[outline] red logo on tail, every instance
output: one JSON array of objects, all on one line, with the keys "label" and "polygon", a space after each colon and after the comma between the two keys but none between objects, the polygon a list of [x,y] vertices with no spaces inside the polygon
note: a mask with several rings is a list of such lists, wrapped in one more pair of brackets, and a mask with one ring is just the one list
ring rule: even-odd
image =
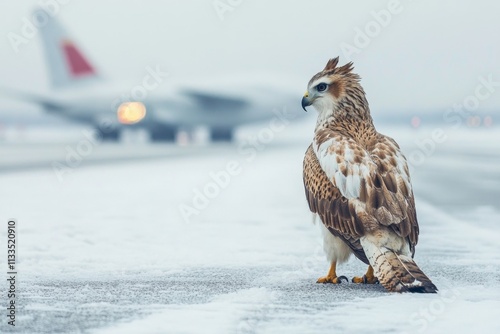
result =
[{"label": "red logo on tail", "polygon": [[84,75],[96,74],[93,68],[80,52],[71,42],[67,41],[63,41],[62,45],[66,61],[73,76],[86,76]]}]

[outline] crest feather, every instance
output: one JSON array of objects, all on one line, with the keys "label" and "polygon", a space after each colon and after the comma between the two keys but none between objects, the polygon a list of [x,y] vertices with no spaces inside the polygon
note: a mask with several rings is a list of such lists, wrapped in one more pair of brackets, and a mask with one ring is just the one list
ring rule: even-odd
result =
[{"label": "crest feather", "polygon": [[347,74],[351,72],[354,68],[353,63],[351,62],[348,63],[336,69],[336,73],[341,74]]},{"label": "crest feather", "polygon": [[326,66],[325,67],[323,71],[330,71],[335,69],[338,63],[339,59],[339,57],[335,57],[337,58],[333,58],[328,61]]}]

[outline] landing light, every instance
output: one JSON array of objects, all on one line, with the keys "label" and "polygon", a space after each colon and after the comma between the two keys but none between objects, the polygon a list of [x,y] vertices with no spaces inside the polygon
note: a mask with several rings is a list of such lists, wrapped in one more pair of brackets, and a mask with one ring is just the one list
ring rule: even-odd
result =
[{"label": "landing light", "polygon": [[123,124],[134,124],[140,122],[145,117],[146,113],[146,108],[144,104],[140,102],[124,102],[118,107],[117,114],[118,121]]}]

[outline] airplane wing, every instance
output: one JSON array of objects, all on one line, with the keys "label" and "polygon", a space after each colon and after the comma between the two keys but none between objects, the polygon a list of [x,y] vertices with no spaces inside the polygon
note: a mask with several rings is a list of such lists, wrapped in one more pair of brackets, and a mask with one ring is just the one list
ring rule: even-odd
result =
[{"label": "airplane wing", "polygon": [[65,104],[55,100],[55,99],[38,94],[34,93],[24,92],[10,88],[0,87],[0,95],[4,95],[5,97],[12,98],[17,100],[35,104],[39,105],[43,107],[47,110],[54,111],[64,110],[67,106]]},{"label": "airplane wing", "polygon": [[225,110],[229,109],[236,110],[245,108],[249,103],[248,100],[240,97],[230,96],[225,96],[221,94],[207,92],[189,89],[182,90],[182,94],[189,98],[193,100],[203,108],[203,109],[216,110],[224,109]]}]

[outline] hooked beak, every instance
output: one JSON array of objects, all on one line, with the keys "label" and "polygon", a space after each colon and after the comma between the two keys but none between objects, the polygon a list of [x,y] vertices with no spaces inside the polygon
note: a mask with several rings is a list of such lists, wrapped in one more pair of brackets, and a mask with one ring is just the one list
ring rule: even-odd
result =
[{"label": "hooked beak", "polygon": [[303,110],[307,112],[306,107],[310,106],[312,105],[312,101],[309,98],[309,92],[308,94],[307,90],[302,99],[301,105],[302,105]]}]

